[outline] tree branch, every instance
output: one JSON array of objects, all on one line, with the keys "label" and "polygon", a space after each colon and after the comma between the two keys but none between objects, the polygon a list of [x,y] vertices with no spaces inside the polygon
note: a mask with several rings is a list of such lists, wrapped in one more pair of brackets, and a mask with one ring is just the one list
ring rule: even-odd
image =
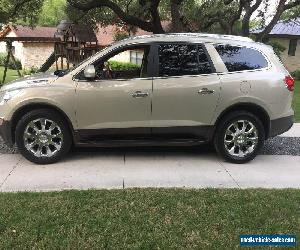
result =
[{"label": "tree branch", "polygon": [[296,0],[294,1],[289,3],[285,5],[284,10],[287,10],[297,6],[300,5],[300,0]]},{"label": "tree branch", "polygon": [[13,17],[17,15],[17,14],[20,10],[20,8],[21,8],[26,4],[32,1],[33,0],[25,0],[18,2],[14,7],[14,8],[11,14],[9,15]]},{"label": "tree branch", "polygon": [[[150,22],[145,21],[135,16],[133,16],[125,12],[115,3],[110,0],[92,0],[88,2],[84,3],[80,3],[76,1],[72,0],[67,0],[70,5],[77,9],[87,12],[94,9],[102,7],[106,7],[111,9],[122,21],[128,24],[139,27],[144,30],[149,32],[153,32],[154,28],[152,23]],[[154,1],[159,3],[159,0]],[[155,14],[154,10],[152,14]]]},{"label": "tree branch", "polygon": [[257,41],[262,41],[265,36],[270,33],[273,28],[279,20],[284,11],[285,11],[300,5],[300,0],[294,0],[294,1],[287,4],[285,4],[287,0],[280,0],[278,5],[277,10],[275,14],[270,22],[264,29],[264,30],[257,35]]},{"label": "tree branch", "polygon": [[242,21],[242,35],[245,36],[249,36],[250,34],[250,21],[251,17],[256,10],[258,9],[262,2],[262,0],[256,0],[255,4],[251,6],[251,1],[247,0],[242,0],[241,3],[245,9],[246,12],[245,13],[244,17]]}]

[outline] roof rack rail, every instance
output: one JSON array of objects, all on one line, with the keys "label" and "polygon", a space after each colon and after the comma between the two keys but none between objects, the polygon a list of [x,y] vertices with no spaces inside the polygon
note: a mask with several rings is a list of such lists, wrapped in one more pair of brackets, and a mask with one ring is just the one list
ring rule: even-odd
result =
[{"label": "roof rack rail", "polygon": [[239,36],[231,35],[210,34],[208,34],[210,33],[168,33],[164,34],[159,34],[147,35],[137,36],[133,36],[127,39],[132,39],[147,38],[156,37],[175,36],[189,37],[202,38],[210,38],[219,39],[232,40],[249,42],[253,42],[253,40],[251,38]]}]

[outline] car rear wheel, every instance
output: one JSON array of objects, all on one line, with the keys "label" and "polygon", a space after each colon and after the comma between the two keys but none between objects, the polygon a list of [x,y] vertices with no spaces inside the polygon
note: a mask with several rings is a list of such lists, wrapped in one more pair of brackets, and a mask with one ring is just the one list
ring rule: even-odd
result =
[{"label": "car rear wheel", "polygon": [[54,111],[46,109],[38,109],[30,112],[23,116],[17,125],[16,130],[16,143],[21,154],[30,161],[39,164],[50,164],[59,161],[65,154],[69,152],[72,143],[69,129],[63,117]]},{"label": "car rear wheel", "polygon": [[254,159],[262,147],[264,143],[265,137],[265,133],[264,128],[260,120],[254,115],[250,113],[243,111],[235,111],[237,112],[230,113],[219,125],[216,132],[214,141],[215,147],[218,153],[226,160],[233,163],[245,163]]}]

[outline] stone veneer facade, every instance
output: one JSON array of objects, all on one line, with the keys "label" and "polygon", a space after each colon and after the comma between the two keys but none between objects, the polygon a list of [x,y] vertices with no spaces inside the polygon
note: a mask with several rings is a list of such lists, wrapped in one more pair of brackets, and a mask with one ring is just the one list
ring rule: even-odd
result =
[{"label": "stone veneer facade", "polygon": [[24,69],[39,68],[45,63],[48,58],[54,51],[54,43],[23,43],[23,54],[21,58],[20,58],[22,65]]},{"label": "stone veneer facade", "polygon": [[290,40],[290,38],[270,38],[270,41],[275,41],[279,43],[285,47],[286,49],[281,55],[282,62],[283,62],[287,69],[291,72],[298,70],[300,70],[300,39],[298,39],[298,42],[296,50],[295,56],[292,56],[288,55],[289,46]]},{"label": "stone veneer facade", "polygon": [[[52,42],[13,42],[14,50],[14,54],[15,58],[21,61],[23,69],[29,69],[33,68],[37,69],[41,67],[52,53],[54,52],[54,43]],[[5,42],[0,42],[0,53],[6,53],[7,51]],[[7,37],[16,37],[16,34],[12,31],[7,34]]]}]

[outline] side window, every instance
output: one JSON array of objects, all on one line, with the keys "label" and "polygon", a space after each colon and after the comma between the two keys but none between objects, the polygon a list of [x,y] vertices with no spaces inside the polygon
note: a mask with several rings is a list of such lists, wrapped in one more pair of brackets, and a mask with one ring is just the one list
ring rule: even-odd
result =
[{"label": "side window", "polygon": [[[128,79],[128,80],[136,78],[148,78],[148,57],[150,52],[150,48],[149,44],[144,46],[140,46],[132,47],[118,51],[98,60],[94,64],[96,72],[96,79],[86,79],[89,80],[101,80]],[[77,78],[80,80],[86,80],[84,76],[84,70],[78,74]]]},{"label": "side window", "polygon": [[212,69],[206,54],[202,47],[197,45],[198,44],[193,45],[189,44],[190,45],[180,44],[163,44],[159,46],[159,76],[175,76],[192,75],[207,74],[212,73]]},{"label": "side window", "polygon": [[268,66],[268,62],[260,52],[254,49],[247,48],[243,47],[239,47],[227,45],[217,45],[215,47],[221,57],[229,72],[241,71],[246,70],[251,70],[260,69],[264,68]]}]

